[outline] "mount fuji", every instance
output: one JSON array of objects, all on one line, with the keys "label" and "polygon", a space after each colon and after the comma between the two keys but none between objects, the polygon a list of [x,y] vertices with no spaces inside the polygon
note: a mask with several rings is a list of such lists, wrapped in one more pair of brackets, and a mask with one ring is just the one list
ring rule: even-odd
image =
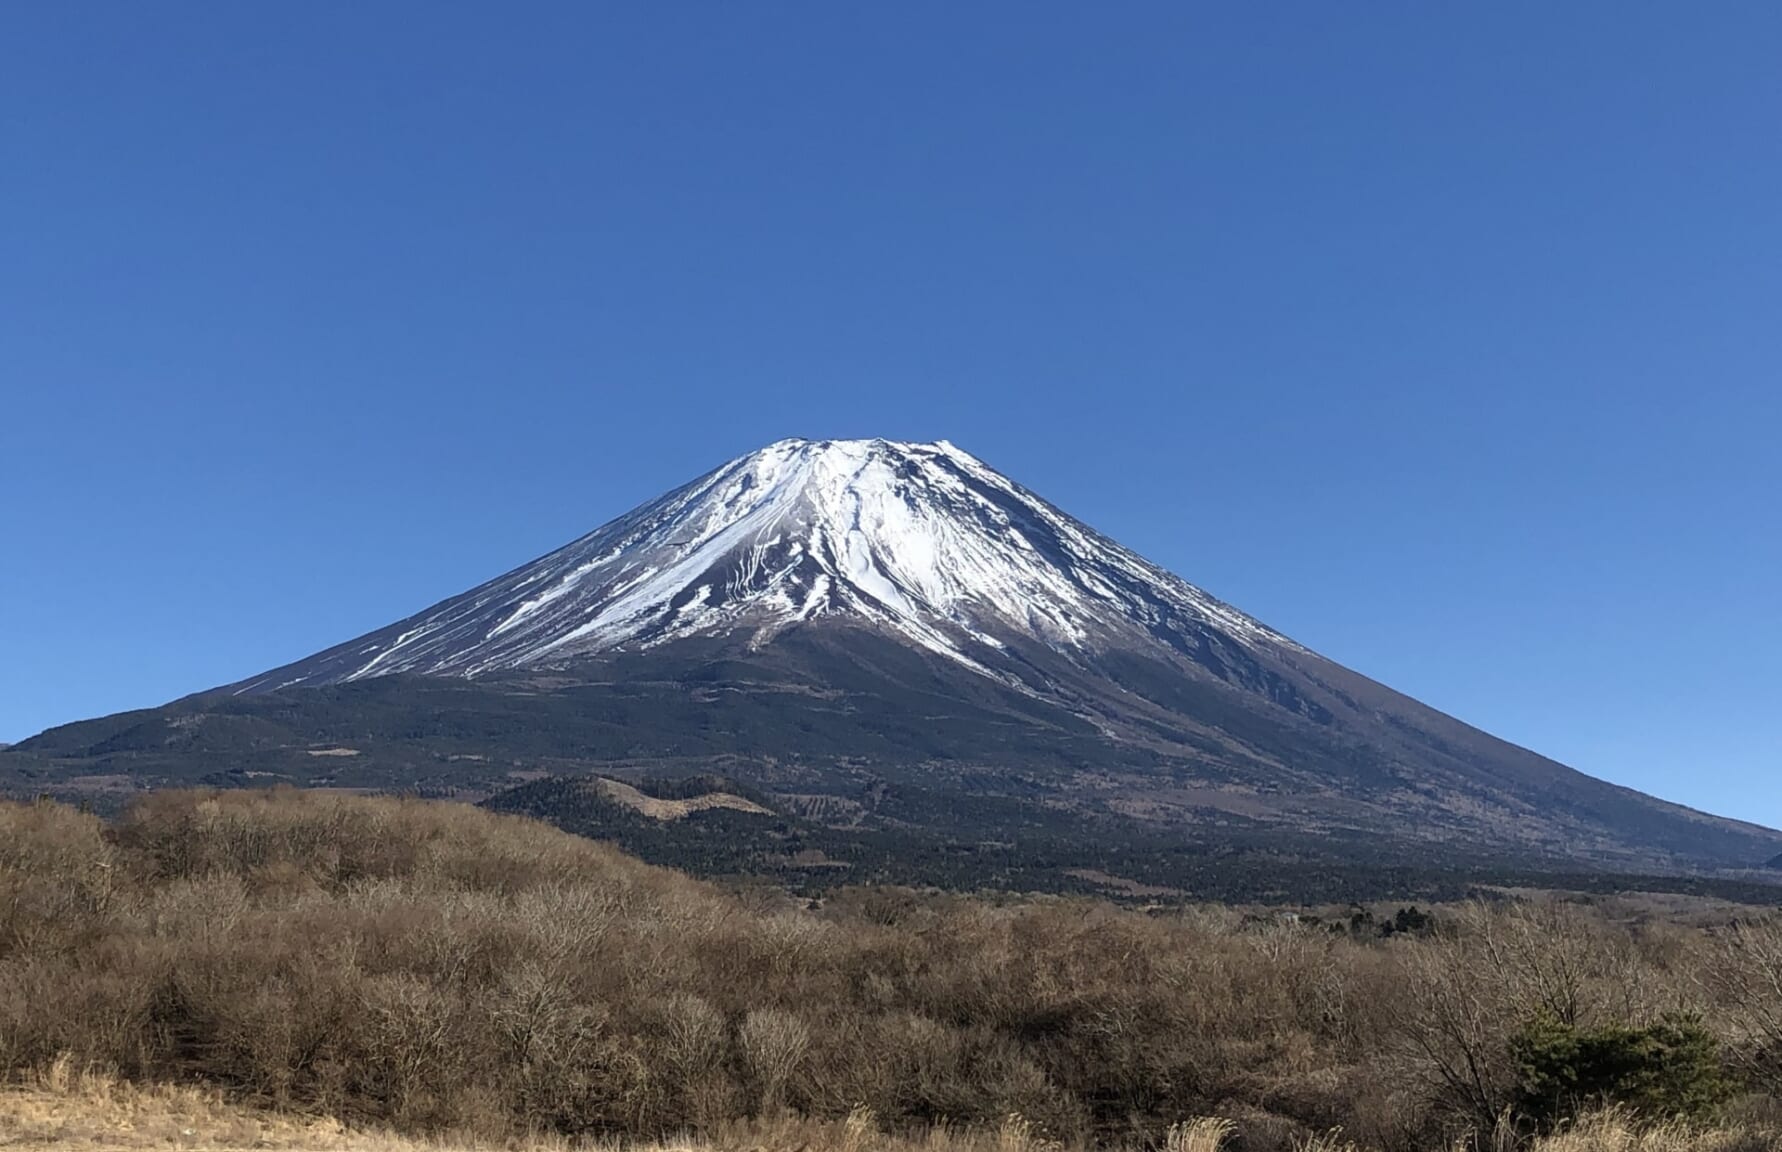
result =
[{"label": "mount fuji", "polygon": [[[951,443],[787,439],[735,460],[543,557],[392,625],[260,675],[156,709],[57,728],[0,754],[0,779],[69,787],[71,781],[266,783],[409,789],[560,809],[564,779],[712,778],[750,792],[749,810],[778,813],[787,843],[830,843],[843,833],[905,836],[967,854],[987,843],[1045,840],[1061,862],[1098,844],[1089,875],[1105,876],[1108,846],[1142,842],[1165,854],[1194,850],[1426,865],[1431,859],[1680,871],[1755,869],[1782,850],[1782,833],[1684,808],[1585,775],[1471,727],[1328,660],[1085,526]],[[713,820],[758,822],[732,804]]]},{"label": "mount fuji", "polygon": [[1044,688],[1007,661],[1012,648],[1032,643],[1078,664],[1101,652],[1300,651],[1292,642],[1082,525],[950,444],[786,440],[740,458],[534,562],[399,623],[235,687],[250,692],[400,673],[475,677],[506,670],[558,666],[601,653],[648,650],[691,637],[726,637],[758,649],[800,624],[847,621],[1017,688]]}]

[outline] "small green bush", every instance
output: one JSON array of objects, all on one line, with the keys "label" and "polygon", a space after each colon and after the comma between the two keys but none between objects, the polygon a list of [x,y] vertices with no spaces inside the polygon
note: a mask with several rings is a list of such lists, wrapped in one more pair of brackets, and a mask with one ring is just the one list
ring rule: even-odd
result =
[{"label": "small green bush", "polygon": [[1544,1130],[1601,1106],[1620,1105],[1652,1118],[1702,1118],[1714,1111],[1732,1091],[1713,1036],[1695,1017],[1673,1016],[1645,1026],[1616,1024],[1584,1029],[1544,1015],[1524,1025],[1512,1039],[1512,1051],[1519,1077],[1517,1112]]}]

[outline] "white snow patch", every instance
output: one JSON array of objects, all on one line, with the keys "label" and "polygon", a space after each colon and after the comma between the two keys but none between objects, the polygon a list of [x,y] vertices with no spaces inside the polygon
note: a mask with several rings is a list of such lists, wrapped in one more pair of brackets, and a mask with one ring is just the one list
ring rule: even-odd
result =
[{"label": "white snow patch", "polygon": [[950,443],[785,440],[729,464],[553,553],[391,629],[365,638],[362,663],[341,676],[331,663],[302,662],[278,673],[297,680],[363,678],[400,671],[469,675],[698,634],[767,636],[818,615],[846,614],[989,676],[997,675],[964,653],[962,643],[1003,650],[1017,634],[1068,652],[1103,645],[1157,645],[1152,629],[1195,626],[1216,630],[1238,643],[1297,648],[1291,641],[1065,516]]}]

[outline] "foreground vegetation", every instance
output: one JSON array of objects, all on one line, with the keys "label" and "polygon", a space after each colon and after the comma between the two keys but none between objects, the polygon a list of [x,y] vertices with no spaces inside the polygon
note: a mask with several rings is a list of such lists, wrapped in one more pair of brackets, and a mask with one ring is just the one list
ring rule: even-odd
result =
[{"label": "foreground vegetation", "polygon": [[[345,1125],[333,1118],[249,1107],[230,1102],[217,1090],[165,1084],[138,1086],[90,1070],[76,1073],[64,1060],[28,1082],[0,1088],[0,1147],[26,1152],[130,1152],[175,1148],[190,1152],[488,1152],[503,1147],[522,1152],[567,1152],[580,1146],[634,1152],[1061,1152],[1061,1146],[1040,1136],[1020,1117],[1009,1117],[992,1130],[938,1126],[900,1135],[881,1131],[870,1114],[861,1109],[838,1121],[818,1121],[787,1114],[729,1122],[712,1132],[641,1143],[575,1142],[559,1136],[535,1135],[499,1144],[460,1138],[416,1138],[373,1127]],[[1754,1128],[1694,1128],[1673,1123],[1639,1126],[1612,1112],[1588,1116],[1561,1133],[1535,1140],[1529,1152],[1774,1152],[1774,1136]],[[1230,1123],[1202,1117],[1172,1126],[1161,1143],[1166,1152],[1229,1152],[1236,1145]],[[1354,1145],[1328,1134],[1300,1142],[1302,1152],[1352,1152]]]},{"label": "foreground vegetation", "polygon": [[1354,1147],[1392,1152],[1461,1148],[1749,1152],[1782,1147],[1782,922],[1762,918],[1704,926],[1621,921],[1580,905],[1508,901],[1377,920],[1364,914],[1319,922],[1196,908],[1148,914],[1075,898],[996,902],[874,889],[839,893],[818,909],[771,891],[728,893],[535,823],[448,804],[291,792],[154,794],[113,826],[59,804],[0,806],[0,1067],[17,1101],[75,1067],[142,1085],[201,1085],[234,1101],[412,1137],[449,1133],[467,1143],[566,1138],[660,1140],[682,1134],[713,1148],[1149,1146],[1187,1152],[1188,1117],[1228,1118],[1230,1152]]},{"label": "foreground vegetation", "polygon": [[[0,1147],[27,1152],[127,1152],[171,1148],[194,1152],[482,1152],[503,1146],[521,1152],[566,1152],[579,1146],[638,1152],[1062,1152],[1062,1146],[1041,1137],[1021,1117],[1009,1117],[992,1130],[936,1126],[902,1135],[883,1132],[863,1109],[837,1121],[818,1121],[787,1114],[729,1122],[712,1132],[644,1143],[574,1142],[559,1136],[536,1135],[499,1144],[459,1138],[415,1138],[372,1127],[343,1125],[337,1119],[248,1107],[230,1102],[217,1090],[165,1084],[138,1086],[90,1070],[76,1073],[65,1060],[28,1082],[0,1088]],[[1561,1133],[1535,1140],[1529,1152],[1773,1152],[1774,1135],[1754,1128],[1696,1128],[1670,1123],[1636,1126],[1624,1115],[1608,1112],[1588,1116]],[[1233,1126],[1221,1119],[1201,1118],[1173,1125],[1161,1142],[1166,1152],[1229,1152],[1234,1147]],[[1328,1133],[1299,1143],[1302,1152],[1352,1152],[1354,1145]]]}]

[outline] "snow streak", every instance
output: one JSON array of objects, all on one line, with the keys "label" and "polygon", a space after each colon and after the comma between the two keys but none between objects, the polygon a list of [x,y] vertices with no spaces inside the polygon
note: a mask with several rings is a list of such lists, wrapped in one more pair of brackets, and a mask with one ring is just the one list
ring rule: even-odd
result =
[{"label": "snow streak", "polygon": [[[1243,644],[1295,649],[1292,642],[1075,521],[949,443],[785,440],[740,458],[540,559],[391,627],[280,671],[279,684],[352,680],[400,672],[473,676],[501,669],[548,666],[603,652],[643,648],[690,636],[742,636],[754,645],[820,617],[844,615],[990,676],[984,661],[1020,639],[1068,652],[1159,643],[1176,648],[1207,628]],[[241,691],[272,687],[258,680]]]}]

